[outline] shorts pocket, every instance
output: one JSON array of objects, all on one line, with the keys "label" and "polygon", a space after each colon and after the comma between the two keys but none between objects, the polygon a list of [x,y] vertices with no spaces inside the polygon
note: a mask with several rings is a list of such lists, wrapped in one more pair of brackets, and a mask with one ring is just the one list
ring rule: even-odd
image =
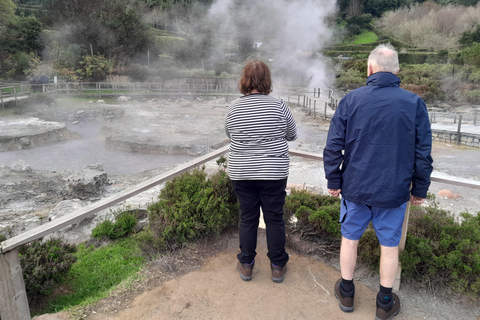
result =
[{"label": "shorts pocket", "polygon": [[347,213],[347,207],[346,202],[344,198],[342,198],[341,201],[340,215],[339,222],[342,223],[343,223],[346,217]]}]

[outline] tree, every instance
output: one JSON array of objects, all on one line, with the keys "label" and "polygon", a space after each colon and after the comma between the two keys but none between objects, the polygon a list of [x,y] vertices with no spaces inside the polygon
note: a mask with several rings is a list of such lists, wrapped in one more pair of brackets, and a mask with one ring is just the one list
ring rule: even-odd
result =
[{"label": "tree", "polygon": [[0,59],[2,74],[4,78],[7,72],[6,67],[6,60],[8,56],[7,48],[9,45],[9,37],[10,39],[9,32],[7,26],[14,21],[15,17],[15,11],[16,5],[10,0],[0,0]]},{"label": "tree", "polygon": [[78,44],[86,52],[103,55],[109,60],[115,59],[121,62],[126,62],[134,59],[137,54],[145,52],[152,42],[148,34],[148,30],[136,12],[137,1],[131,0],[45,0],[44,7],[48,10],[49,14],[45,21],[57,30],[61,31],[62,37],[59,41],[63,46]]},{"label": "tree", "polygon": [[369,13],[373,15],[375,17],[380,17],[384,12],[392,10],[397,9],[400,5],[398,0],[367,0],[365,4],[365,13]]},{"label": "tree", "polygon": [[480,67],[480,43],[474,43],[473,45],[463,50],[462,49],[461,55],[464,59],[464,63],[468,65],[473,65],[477,67]]},{"label": "tree", "polygon": [[363,0],[350,0],[350,2],[346,11],[346,18],[349,18],[361,15],[362,14],[364,9]]},{"label": "tree", "polygon": [[15,12],[16,6],[12,0],[0,0],[0,28],[4,27],[9,24],[14,22],[15,16]]},{"label": "tree", "polygon": [[471,31],[465,31],[462,35],[458,42],[463,45],[467,45],[466,46],[473,44],[474,42],[479,43],[480,43],[480,24],[478,25],[477,25],[475,30]]},{"label": "tree", "polygon": [[27,53],[34,52],[41,52],[44,46],[43,40],[41,34],[43,27],[42,23],[33,15],[29,16],[22,15],[16,18],[15,24],[11,26],[15,33],[15,43],[14,47],[16,51],[22,51]]}]

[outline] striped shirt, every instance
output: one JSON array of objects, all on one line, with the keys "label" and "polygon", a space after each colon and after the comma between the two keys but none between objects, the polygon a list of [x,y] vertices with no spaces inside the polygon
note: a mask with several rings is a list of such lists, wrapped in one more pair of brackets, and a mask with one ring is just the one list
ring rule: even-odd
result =
[{"label": "striped shirt", "polygon": [[294,141],[297,137],[297,128],[293,117],[290,111],[283,101],[264,94],[254,93],[237,99],[229,106],[225,124],[225,131],[231,142],[228,159],[228,169],[229,177],[233,180],[278,180],[287,178],[289,173],[288,141]]}]

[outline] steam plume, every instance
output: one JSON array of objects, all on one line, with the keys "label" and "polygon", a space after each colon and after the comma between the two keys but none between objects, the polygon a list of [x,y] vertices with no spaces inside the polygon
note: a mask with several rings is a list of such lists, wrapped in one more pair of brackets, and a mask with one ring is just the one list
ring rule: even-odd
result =
[{"label": "steam plume", "polygon": [[314,59],[309,58],[310,53],[321,49],[332,40],[333,30],[329,28],[327,19],[335,13],[336,5],[336,0],[261,0],[257,1],[247,0],[216,0],[210,10],[210,17],[216,20],[220,24],[220,28],[234,37],[245,36],[269,48],[272,53],[270,65],[277,70],[283,70],[285,75],[296,75],[301,74],[308,82],[308,87],[328,87],[332,81],[328,75],[325,58],[321,57]]}]

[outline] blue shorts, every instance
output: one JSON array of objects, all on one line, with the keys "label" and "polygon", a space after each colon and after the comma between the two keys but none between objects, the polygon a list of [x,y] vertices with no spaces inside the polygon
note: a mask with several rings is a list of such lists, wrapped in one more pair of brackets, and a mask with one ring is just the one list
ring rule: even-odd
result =
[{"label": "blue shorts", "polygon": [[386,208],[372,207],[362,204],[351,202],[342,198],[340,217],[342,236],[350,240],[359,240],[370,222],[371,220],[378,239],[382,246],[391,247],[395,247],[399,245],[401,237],[404,218],[407,202],[396,208]]}]

